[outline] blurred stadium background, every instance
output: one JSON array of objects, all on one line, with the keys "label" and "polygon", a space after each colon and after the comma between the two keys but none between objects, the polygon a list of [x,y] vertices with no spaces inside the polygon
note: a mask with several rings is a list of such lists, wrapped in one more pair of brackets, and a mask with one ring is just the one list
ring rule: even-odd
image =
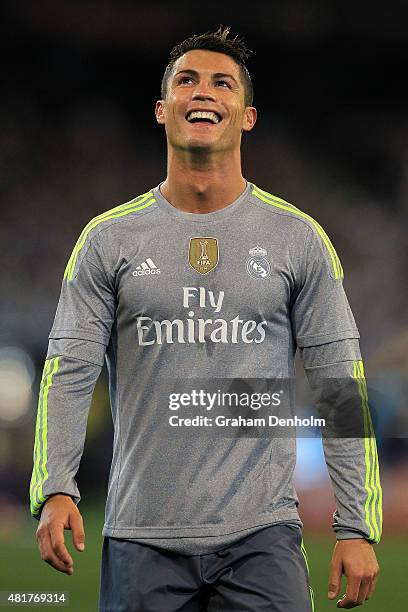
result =
[{"label": "blurred stadium background", "polygon": [[[35,541],[36,522],[29,516],[28,494],[39,382],[64,267],[80,230],[91,217],[157,185],[165,176],[165,136],[152,115],[169,49],[188,35],[228,23],[257,52],[250,64],[259,116],[255,131],[243,140],[244,175],[264,188],[292,202],[319,220],[334,242],[345,269],[345,286],[360,330],[362,350],[377,419],[394,423],[395,437],[381,436],[378,441],[384,497],[384,542],[376,548],[382,570],[375,598],[367,604],[367,610],[398,612],[407,609],[408,463],[406,393],[408,363],[407,292],[408,124],[406,87],[407,9],[404,3],[284,0],[230,6],[208,0],[203,4],[93,0],[4,0],[1,4],[2,94],[0,101],[1,214],[0,233],[1,280],[0,330],[0,590],[70,590],[71,610],[96,611],[104,508],[112,444],[112,430],[105,372],[97,384],[89,419],[85,452],[78,477],[87,536],[87,552],[75,555],[76,571],[72,578],[58,573],[40,560]],[[327,569],[332,549],[331,516],[334,504],[319,440],[299,439],[297,482],[317,610],[334,610],[335,604],[326,601]]]}]

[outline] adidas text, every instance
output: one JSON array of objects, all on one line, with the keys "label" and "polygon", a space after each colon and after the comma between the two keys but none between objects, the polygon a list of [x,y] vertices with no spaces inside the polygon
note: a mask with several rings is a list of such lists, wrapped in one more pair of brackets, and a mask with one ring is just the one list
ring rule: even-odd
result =
[{"label": "adidas text", "polygon": [[140,270],[136,270],[132,272],[132,275],[135,276],[149,275],[160,274],[160,269],[158,268],[156,269]]},{"label": "adidas text", "polygon": [[154,263],[151,258],[147,258],[141,265],[137,266],[135,270],[132,273],[133,276],[154,275],[160,274],[160,270]]}]

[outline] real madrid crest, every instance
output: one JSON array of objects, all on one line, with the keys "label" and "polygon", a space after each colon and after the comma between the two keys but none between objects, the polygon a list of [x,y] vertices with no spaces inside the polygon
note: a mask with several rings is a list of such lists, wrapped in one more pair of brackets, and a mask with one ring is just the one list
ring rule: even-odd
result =
[{"label": "real madrid crest", "polygon": [[256,279],[263,279],[270,275],[271,271],[271,266],[269,261],[266,256],[267,256],[267,250],[259,246],[250,249],[249,252],[250,257],[246,260],[246,269],[249,276]]},{"label": "real madrid crest", "polygon": [[190,264],[195,270],[201,274],[206,274],[212,270],[217,266],[219,259],[218,239],[211,237],[195,237],[190,239],[188,254],[188,260]]}]

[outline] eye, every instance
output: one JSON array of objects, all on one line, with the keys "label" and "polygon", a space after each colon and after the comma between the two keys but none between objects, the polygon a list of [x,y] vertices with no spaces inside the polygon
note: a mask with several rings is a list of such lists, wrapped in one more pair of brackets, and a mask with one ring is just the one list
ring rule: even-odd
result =
[{"label": "eye", "polygon": [[183,75],[185,76],[181,76],[178,81],[179,84],[188,84],[191,82],[193,82],[193,78],[191,76]]},{"label": "eye", "polygon": [[223,87],[231,88],[230,83],[227,81],[223,79],[220,79],[216,81],[216,85],[219,86],[219,85]]}]

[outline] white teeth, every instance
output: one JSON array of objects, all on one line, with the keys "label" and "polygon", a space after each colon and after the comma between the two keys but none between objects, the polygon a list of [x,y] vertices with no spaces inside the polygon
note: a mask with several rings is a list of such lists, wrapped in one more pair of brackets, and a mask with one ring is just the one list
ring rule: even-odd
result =
[{"label": "white teeth", "polygon": [[220,120],[216,113],[209,111],[193,111],[191,112],[190,112],[187,118],[188,121],[193,121],[196,119],[202,119],[209,120],[214,123],[218,123]]}]

